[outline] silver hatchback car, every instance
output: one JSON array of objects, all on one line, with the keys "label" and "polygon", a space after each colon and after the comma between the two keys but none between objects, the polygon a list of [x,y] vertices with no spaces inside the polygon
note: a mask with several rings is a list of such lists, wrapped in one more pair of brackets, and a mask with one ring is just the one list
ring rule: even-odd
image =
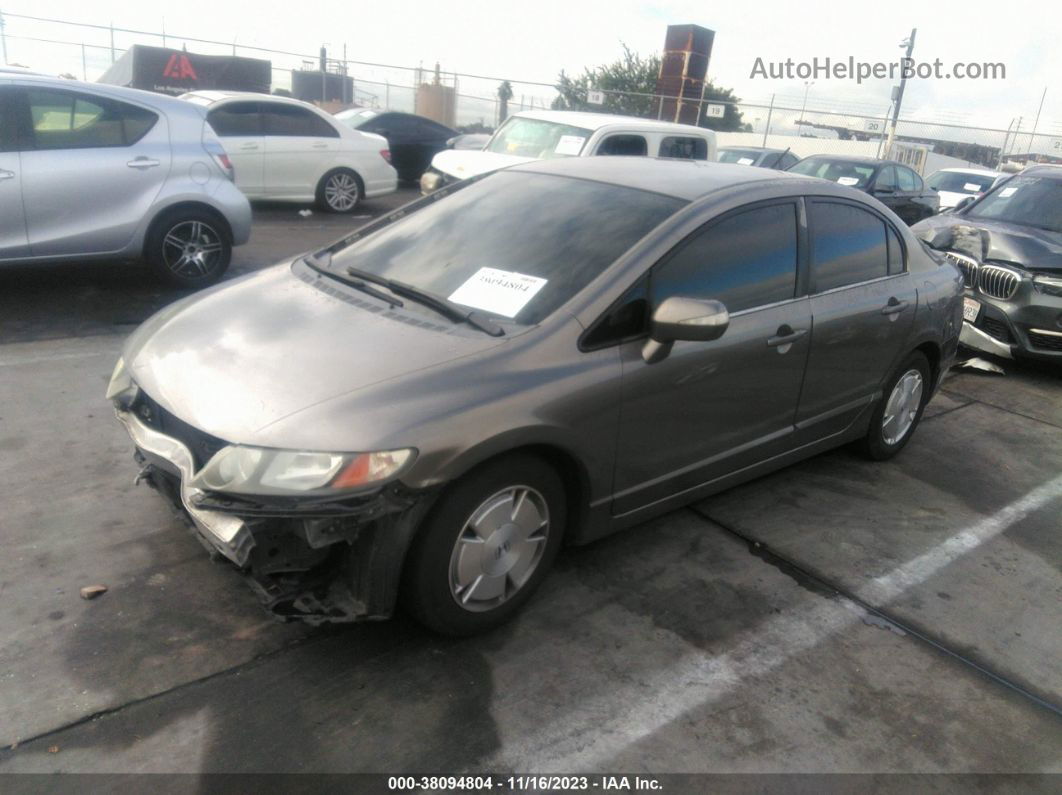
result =
[{"label": "silver hatchback car", "polygon": [[458,634],[485,630],[510,617],[542,580],[562,543],[583,543],[838,445],[857,440],[873,459],[891,458],[908,443],[927,403],[954,357],[961,320],[962,278],[955,267],[927,250],[895,215],[864,193],[825,181],[742,166],[633,158],[574,158],[530,163],[457,183],[376,221],[328,248],[172,305],[146,322],[127,342],[107,392],[135,444],[142,478],[170,497],[208,546],[244,570],[275,614],[315,622],[387,617],[399,596],[430,628]]},{"label": "silver hatchback car", "polygon": [[184,287],[199,287],[216,282],[229,264],[232,248],[249,240],[251,216],[250,203],[234,184],[232,166],[200,107],[168,97],[133,89],[91,84],[13,71],[0,71],[0,250],[0,264],[99,259],[143,259],[168,281]]}]

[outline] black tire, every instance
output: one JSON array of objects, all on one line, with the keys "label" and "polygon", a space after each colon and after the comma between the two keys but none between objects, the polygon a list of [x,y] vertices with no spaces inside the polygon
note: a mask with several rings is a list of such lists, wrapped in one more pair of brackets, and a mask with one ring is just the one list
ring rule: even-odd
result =
[{"label": "black tire", "polygon": [[337,168],[325,174],[319,182],[315,192],[317,208],[325,212],[341,214],[353,212],[360,204],[364,196],[364,185],[359,175],[350,169],[342,168]]},{"label": "black tire", "polygon": [[220,279],[230,264],[232,250],[230,230],[225,222],[216,214],[204,209],[184,208],[164,213],[152,225],[145,239],[144,258],[159,278],[175,286],[195,289],[212,285]]},{"label": "black tire", "polygon": [[[445,635],[466,636],[488,631],[506,622],[527,602],[551,568],[561,544],[566,524],[566,496],[562,481],[551,467],[537,457],[518,454],[483,465],[459,480],[444,493],[426,518],[414,541],[403,573],[402,600],[406,609],[428,628]],[[503,593],[494,599],[501,601],[496,604],[489,600],[462,606],[452,584],[452,568],[459,565],[459,538],[475,534],[466,523],[493,500],[505,499],[500,495],[515,487],[529,489],[526,500],[534,500],[529,510],[541,499],[547,512],[548,527],[541,542],[542,550],[535,562],[528,564],[526,579],[517,585],[511,581],[509,569],[488,579],[495,582],[501,576]],[[486,541],[473,546],[483,550],[483,560],[497,568],[503,568],[511,547],[505,541],[503,546],[492,541],[506,532],[504,525]],[[515,570],[520,567],[522,556],[515,550]],[[516,540],[514,548],[526,549],[534,545],[522,546]],[[463,592],[466,596],[477,587],[473,586]]]},{"label": "black tire", "polygon": [[[893,457],[903,449],[912,437],[920,421],[932,390],[931,369],[926,357],[922,352],[915,351],[907,356],[886,382],[882,396],[870,417],[870,425],[866,435],[860,443],[861,452],[873,460],[882,461]],[[916,409],[908,427],[900,434],[894,426],[892,433],[886,427],[886,410],[890,408],[890,400],[899,382],[913,373],[917,373],[920,380],[921,390]]]}]

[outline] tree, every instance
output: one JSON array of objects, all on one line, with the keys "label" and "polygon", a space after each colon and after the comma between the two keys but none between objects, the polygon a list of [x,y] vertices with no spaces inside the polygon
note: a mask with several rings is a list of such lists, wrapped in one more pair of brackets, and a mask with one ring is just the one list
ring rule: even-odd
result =
[{"label": "tree", "polygon": [[499,85],[497,93],[499,100],[499,114],[498,123],[501,124],[508,116],[508,102],[513,96],[512,86],[508,80],[505,80]]},{"label": "tree", "polygon": [[[555,87],[559,95],[551,104],[555,110],[586,110],[615,113],[644,117],[656,117],[658,110],[657,101],[654,97],[661,64],[659,56],[643,57],[631,51],[622,41],[623,57],[612,63],[585,70],[582,76],[571,78],[562,69]],[[722,131],[751,131],[751,125],[744,123],[736,104],[740,102],[731,89],[717,87],[708,80],[705,89],[705,106],[710,101],[729,103],[722,118],[702,118],[699,125]],[[587,92],[593,89],[604,91],[604,105],[594,105],[587,102]]]}]

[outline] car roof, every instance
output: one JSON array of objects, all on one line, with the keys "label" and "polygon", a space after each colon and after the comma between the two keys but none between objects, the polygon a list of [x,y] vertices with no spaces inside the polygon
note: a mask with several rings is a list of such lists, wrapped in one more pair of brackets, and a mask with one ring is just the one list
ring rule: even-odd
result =
[{"label": "car roof", "polygon": [[940,168],[936,173],[944,173],[942,172],[965,174],[988,176],[999,176],[1000,172],[988,169],[956,167]]},{"label": "car roof", "polygon": [[594,131],[610,126],[619,125],[646,130],[665,132],[700,133],[710,137],[714,135],[712,130],[691,125],[623,115],[576,111],[557,111],[535,110],[516,113],[512,117],[528,118],[581,127]]},{"label": "car roof", "polygon": [[1062,179],[1062,164],[1035,164],[1027,167],[1022,171],[1017,173],[1024,176],[1027,175],[1041,176],[1056,179]]},{"label": "car roof", "polygon": [[838,155],[823,153],[803,157],[804,160],[817,159],[830,160],[840,162],[846,162],[879,165],[905,165],[896,161],[879,159],[871,156],[857,155]]},{"label": "car roof", "polygon": [[7,80],[16,80],[20,83],[29,85],[36,84],[53,88],[81,91],[90,94],[147,105],[161,111],[184,114],[191,112],[201,116],[202,110],[193,111],[187,103],[180,102],[176,96],[123,86],[103,83],[81,81],[19,70],[0,71],[0,78]]},{"label": "car roof", "polygon": [[312,104],[293,98],[279,95],[251,92],[206,90],[188,92],[179,96],[178,99],[208,105],[227,100],[260,101],[268,101],[317,108]]},{"label": "car roof", "polygon": [[785,180],[822,183],[802,175],[751,168],[742,165],[666,158],[608,156],[610,157],[575,157],[540,160],[510,167],[507,171],[526,172],[589,180],[663,194],[687,201],[691,201],[721,188],[752,183]]}]

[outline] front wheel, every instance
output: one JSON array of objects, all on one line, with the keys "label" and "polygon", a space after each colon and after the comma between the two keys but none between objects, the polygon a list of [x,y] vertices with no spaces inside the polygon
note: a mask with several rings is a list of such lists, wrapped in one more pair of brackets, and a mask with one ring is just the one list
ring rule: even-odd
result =
[{"label": "front wheel", "polygon": [[523,606],[547,574],[560,547],[566,521],[565,489],[555,471],[538,458],[520,455],[484,465],[456,483],[438,502],[417,537],[403,576],[403,598],[408,609],[427,627],[447,635],[471,635],[487,631],[507,621]]},{"label": "front wheel", "polygon": [[337,169],[327,174],[321,179],[316,192],[316,200],[319,208],[327,212],[338,213],[350,213],[358,206],[363,193],[358,175],[347,169]]},{"label": "front wheel", "polygon": [[882,398],[871,417],[869,430],[861,445],[864,453],[873,460],[885,460],[898,454],[911,438],[920,420],[931,391],[931,371],[925,355],[917,351],[910,354],[901,364],[886,383]]},{"label": "front wheel", "polygon": [[232,249],[227,228],[208,212],[195,209],[188,209],[167,213],[154,224],[145,241],[145,258],[159,276],[175,286],[187,288],[198,288],[210,285],[218,281],[229,265]]}]

